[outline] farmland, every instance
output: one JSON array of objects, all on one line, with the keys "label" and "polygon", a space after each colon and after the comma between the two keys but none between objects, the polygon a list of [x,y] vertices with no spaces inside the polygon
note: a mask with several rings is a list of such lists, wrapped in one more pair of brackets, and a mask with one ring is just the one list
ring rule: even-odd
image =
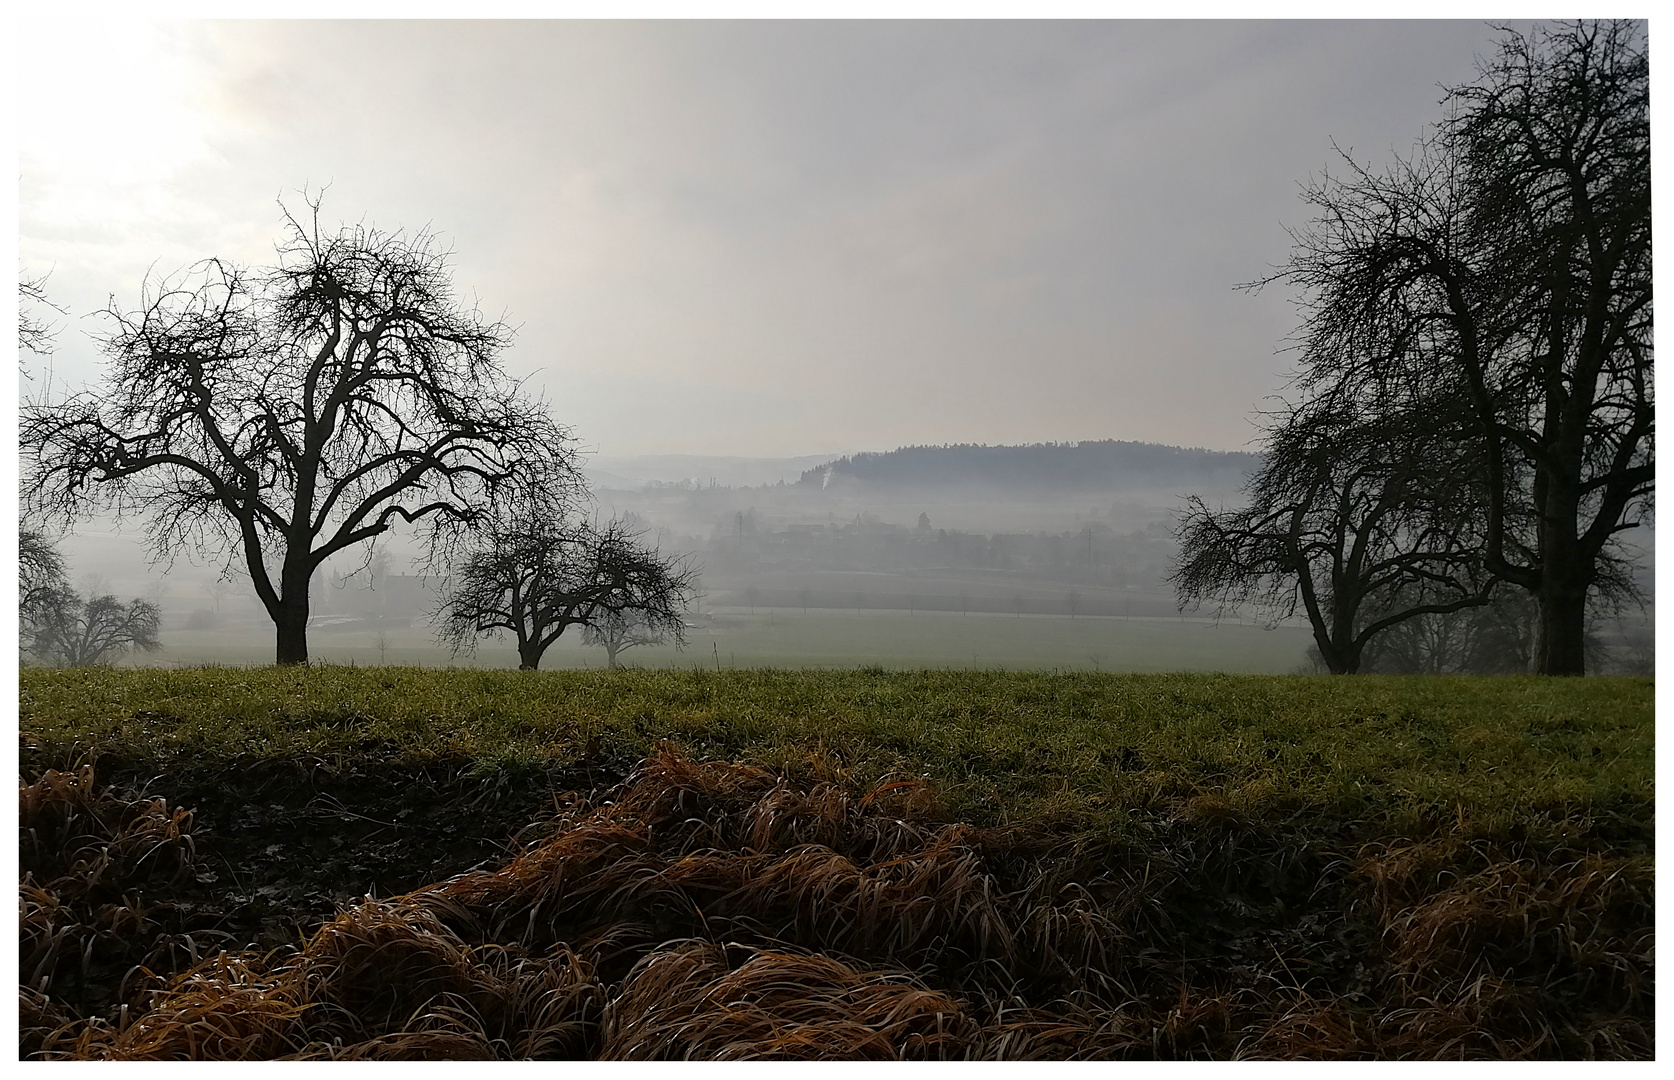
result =
[{"label": "farmland", "polygon": [[22,1052],[39,1057],[881,1057],[885,1058],[1642,1057],[1652,1053],[1653,685],[1649,679],[1355,678],[971,670],[679,670],[510,672],[327,668],[23,672],[21,691],[24,892]]}]

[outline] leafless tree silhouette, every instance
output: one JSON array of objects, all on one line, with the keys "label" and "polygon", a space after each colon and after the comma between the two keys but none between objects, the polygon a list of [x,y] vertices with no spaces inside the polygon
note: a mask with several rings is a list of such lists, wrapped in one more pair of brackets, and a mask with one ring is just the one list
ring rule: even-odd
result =
[{"label": "leafless tree silhouette", "polygon": [[1361,401],[1321,401],[1292,409],[1268,434],[1265,462],[1246,487],[1251,502],[1241,509],[1212,511],[1194,497],[1179,526],[1180,554],[1171,578],[1182,605],[1216,601],[1224,612],[1252,602],[1276,622],[1301,612],[1308,618],[1321,659],[1332,674],[1351,674],[1360,670],[1363,653],[1378,635],[1418,616],[1451,612],[1488,603],[1496,580],[1483,569],[1480,547],[1482,493],[1479,473],[1470,467],[1469,444],[1446,421],[1448,401],[1396,411],[1388,401],[1362,414]]},{"label": "leafless tree silhouette", "polygon": [[667,620],[653,621],[643,610],[625,609],[618,612],[604,611],[583,628],[583,640],[588,644],[605,648],[608,668],[621,668],[620,653],[636,647],[663,644],[672,640],[684,645],[684,624]]},{"label": "leafless tree silhouette", "polygon": [[1304,388],[1313,395],[1362,396],[1404,379],[1424,385],[1450,381],[1466,407],[1485,482],[1482,551],[1486,571],[1534,594],[1539,611],[1533,663],[1543,674],[1583,673],[1588,593],[1632,590],[1613,545],[1620,532],[1652,519],[1654,480],[1648,63],[1643,22],[1582,22],[1521,34],[1509,30],[1476,82],[1449,91],[1445,120],[1412,157],[1379,174],[1345,159],[1348,173],[1313,184],[1308,196],[1318,213],[1312,227],[1299,231],[1290,263],[1272,277],[1304,292]]},{"label": "leafless tree silhouette", "polygon": [[693,590],[693,571],[680,559],[667,559],[641,543],[638,532],[618,521],[599,526],[559,520],[526,511],[480,533],[451,570],[441,586],[442,600],[432,615],[441,641],[457,652],[472,652],[480,635],[494,630],[509,630],[515,638],[522,670],[536,670],[544,653],[571,626],[587,627],[615,617],[631,617],[648,632],[684,644],[684,613]]},{"label": "leafless tree silhouette", "polygon": [[73,667],[91,666],[105,663],[132,648],[150,652],[160,650],[160,612],[156,604],[144,599],[134,599],[123,605],[114,595],[98,595],[84,599],[68,587],[52,591],[43,601],[33,637],[32,651],[43,660],[56,666]]},{"label": "leafless tree silhouette", "polygon": [[[275,266],[249,270],[212,258],[173,280],[147,286],[138,311],[110,310],[115,329],[102,342],[110,366],[100,389],[23,409],[21,431],[27,505],[31,512],[73,518],[98,507],[145,515],[152,556],[166,561],[182,550],[208,551],[242,564],[276,628],[278,663],[306,663],[310,579],[325,560],[404,523],[442,553],[515,493],[561,507],[581,487],[566,432],[504,375],[496,360],[512,331],[455,302],[446,257],[430,234],[388,233],[358,225],[322,234],[317,199],[302,220],[287,212]],[[545,481],[531,494],[520,481],[537,471]]]},{"label": "leafless tree silhouette", "polygon": [[66,575],[65,563],[55,544],[37,529],[19,528],[19,611],[20,649],[26,653],[32,650],[35,633],[58,598],[70,588]]}]

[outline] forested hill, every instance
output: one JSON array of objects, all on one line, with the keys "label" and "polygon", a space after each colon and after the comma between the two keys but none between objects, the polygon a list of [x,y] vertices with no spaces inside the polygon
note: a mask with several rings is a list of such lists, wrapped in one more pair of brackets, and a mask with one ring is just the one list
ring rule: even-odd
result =
[{"label": "forested hill", "polygon": [[841,458],[804,472],[797,483],[808,486],[861,483],[871,487],[918,488],[980,485],[1041,490],[1116,490],[1138,488],[1236,487],[1260,464],[1259,454],[1224,452],[1127,441],[1105,440],[1074,443],[1046,443],[1015,446],[974,445],[913,446],[880,453],[869,452]]}]

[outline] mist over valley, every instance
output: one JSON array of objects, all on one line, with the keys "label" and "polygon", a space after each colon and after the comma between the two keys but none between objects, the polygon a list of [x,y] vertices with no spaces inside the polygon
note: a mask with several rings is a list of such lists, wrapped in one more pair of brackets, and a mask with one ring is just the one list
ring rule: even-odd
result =
[{"label": "mist over valley", "polygon": [[[624,517],[664,554],[685,557],[697,571],[699,590],[683,651],[661,644],[624,653],[623,662],[645,666],[1043,666],[1113,670],[1221,669],[1284,672],[1302,664],[1308,636],[1300,627],[1263,628],[1251,620],[1209,618],[1210,612],[1179,612],[1167,579],[1174,551],[1172,517],[1188,493],[1230,504],[1259,456],[1108,440],[1016,446],[963,445],[773,458],[705,455],[591,456],[583,461],[600,518]],[[272,625],[242,578],[221,580],[214,565],[182,555],[167,573],[146,563],[139,523],[99,521],[63,539],[72,578],[103,591],[152,599],[163,611],[163,651],[125,661],[140,664],[263,663]],[[399,537],[358,558],[329,561],[312,588],[310,629],[317,658],[329,663],[517,666],[510,639],[485,639],[473,655],[454,656],[437,644],[427,614],[436,604],[435,580],[424,575],[417,547]],[[546,662],[553,666],[600,666],[604,655],[576,634],[561,637]]]}]

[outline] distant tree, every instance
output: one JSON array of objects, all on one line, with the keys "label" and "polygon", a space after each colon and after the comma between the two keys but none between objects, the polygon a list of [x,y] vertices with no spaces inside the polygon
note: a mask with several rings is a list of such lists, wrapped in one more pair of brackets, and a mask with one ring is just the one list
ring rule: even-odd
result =
[{"label": "distant tree", "polygon": [[545,651],[570,627],[594,625],[606,617],[632,613],[650,630],[683,642],[684,612],[693,593],[694,575],[681,560],[668,559],[642,544],[637,533],[616,521],[603,526],[558,522],[527,511],[479,534],[463,551],[442,582],[440,603],[432,613],[439,639],[457,652],[472,652],[480,635],[497,630],[510,631],[515,638],[522,670],[536,670]]},{"label": "distant tree", "polygon": [[310,221],[287,217],[276,265],[252,271],[210,259],[177,280],[146,288],[137,312],[109,311],[115,327],[103,343],[110,366],[103,386],[59,403],[24,406],[21,424],[26,503],[33,511],[72,519],[99,507],[145,515],[151,554],[164,562],[185,549],[224,555],[228,566],[241,562],[275,627],[278,664],[305,664],[311,578],[326,559],[402,525],[417,526],[432,551],[446,551],[507,498],[532,471],[546,478],[537,495],[562,506],[581,485],[565,433],[501,371],[496,358],[512,331],[456,304],[445,256],[429,234],[386,233],[360,225],[322,234],[317,201]]},{"label": "distant tree", "polygon": [[1306,295],[1305,361],[1314,390],[1347,396],[1393,379],[1450,380],[1468,414],[1484,482],[1483,568],[1532,594],[1538,604],[1534,666],[1541,673],[1579,675],[1585,671],[1587,609],[1591,593],[1619,598],[1630,585],[1615,547],[1620,532],[1651,520],[1655,475],[1648,55],[1643,21],[1567,23],[1525,35],[1509,30],[1476,82],[1448,91],[1448,117],[1412,158],[1380,174],[1347,160],[1347,175],[1323,179],[1307,195],[1319,213],[1312,226],[1298,233],[1291,261],[1276,277]]},{"label": "distant tree", "polygon": [[32,650],[34,637],[42,621],[64,592],[69,590],[64,561],[55,544],[37,529],[19,528],[19,610],[20,648],[26,652]]},{"label": "distant tree", "polygon": [[1362,671],[1384,674],[1508,674],[1528,671],[1532,660],[1534,630],[1537,614],[1533,599],[1523,590],[1501,587],[1489,604],[1448,614],[1427,615],[1402,622],[1375,639],[1364,652]]},{"label": "distant tree", "polygon": [[[1540,610],[1534,597],[1525,590],[1501,586],[1489,604],[1447,614],[1423,616],[1397,625],[1368,645],[1361,671],[1382,674],[1515,674],[1532,670]],[[1587,664],[1591,671],[1608,659],[1608,650],[1597,628],[1608,610],[1590,612],[1585,641]]]},{"label": "distant tree", "polygon": [[221,614],[223,602],[232,589],[232,584],[225,576],[218,576],[203,587],[214,604],[214,610],[217,615]]},{"label": "distant tree", "polygon": [[55,666],[82,667],[107,663],[131,649],[153,652],[162,648],[159,636],[161,623],[160,610],[154,602],[137,598],[124,605],[112,595],[98,595],[84,599],[71,588],[58,588],[44,599],[33,637],[32,652],[45,662]]},{"label": "distant tree", "polygon": [[644,610],[625,609],[617,612],[605,611],[592,622],[583,627],[583,639],[587,644],[605,648],[607,656],[607,667],[614,669],[622,667],[619,656],[623,651],[640,646],[664,644],[672,640],[679,647],[685,643],[683,622],[668,620],[655,621]]}]

